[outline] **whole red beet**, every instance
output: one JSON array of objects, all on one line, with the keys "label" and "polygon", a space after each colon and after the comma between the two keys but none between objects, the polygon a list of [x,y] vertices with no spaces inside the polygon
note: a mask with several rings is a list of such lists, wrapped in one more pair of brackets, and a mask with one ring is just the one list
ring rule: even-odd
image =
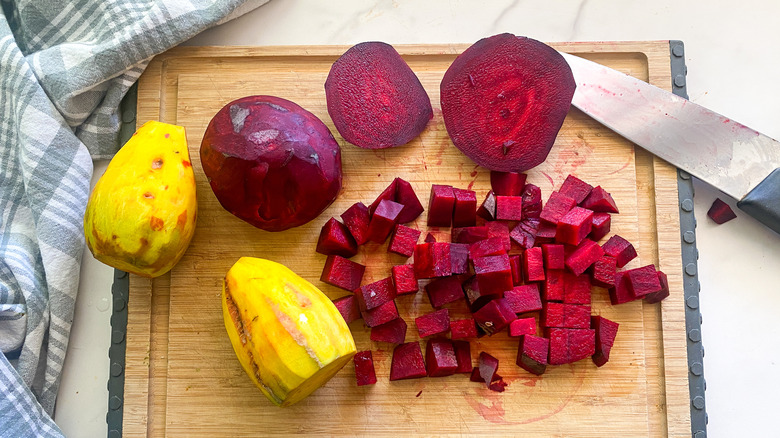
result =
[{"label": "whole red beet", "polygon": [[200,155],[203,169],[218,200],[227,211],[258,228],[269,231],[281,231],[307,223],[316,217],[336,199],[341,187],[342,177],[340,148],[327,127],[316,116],[290,101],[273,96],[248,96],[229,103],[220,110],[209,123],[202,141]]}]

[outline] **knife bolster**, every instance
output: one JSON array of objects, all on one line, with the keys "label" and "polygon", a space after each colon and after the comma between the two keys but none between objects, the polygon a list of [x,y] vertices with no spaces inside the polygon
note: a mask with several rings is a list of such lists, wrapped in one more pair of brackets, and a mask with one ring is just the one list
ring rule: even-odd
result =
[{"label": "knife bolster", "polygon": [[739,208],[776,232],[780,234],[780,169],[776,169],[755,187],[741,200],[736,204]]}]

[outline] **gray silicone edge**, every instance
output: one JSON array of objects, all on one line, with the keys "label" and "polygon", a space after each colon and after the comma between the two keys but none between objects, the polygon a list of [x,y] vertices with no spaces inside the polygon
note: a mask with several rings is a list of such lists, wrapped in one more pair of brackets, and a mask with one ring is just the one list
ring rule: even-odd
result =
[{"label": "gray silicone edge", "polygon": [[[702,319],[699,306],[700,284],[698,280],[697,269],[698,251],[696,247],[696,219],[694,215],[694,190],[691,177],[688,173],[678,169],[678,194],[680,210],[680,221],[684,291],[688,369],[689,390],[690,394],[691,433],[694,438],[705,438],[708,420],[706,412],[705,399],[706,382],[704,376],[703,362],[704,354],[701,329]],[[673,93],[681,97],[688,99],[686,81],[687,69],[684,56],[684,43],[673,39],[670,43],[670,56]]]},{"label": "gray silicone edge", "polygon": [[[122,437],[123,413],[123,401],[125,376],[124,371],[125,366],[126,338],[127,322],[128,316],[127,307],[129,295],[129,276],[127,272],[115,270],[112,288],[112,314],[110,319],[111,325],[111,344],[108,352],[110,364],[109,377],[107,384],[109,398],[106,419],[108,429],[107,434],[109,438],[118,438]],[[120,105],[121,125],[119,135],[119,145],[127,142],[136,130],[137,84],[134,84],[127,92]]]}]

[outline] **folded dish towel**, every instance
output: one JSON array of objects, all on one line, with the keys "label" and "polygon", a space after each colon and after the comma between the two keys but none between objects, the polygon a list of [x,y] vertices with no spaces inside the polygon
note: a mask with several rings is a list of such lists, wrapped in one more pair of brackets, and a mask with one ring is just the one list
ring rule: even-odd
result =
[{"label": "folded dish towel", "polygon": [[130,86],[137,80],[152,57],[210,27],[253,9],[268,0],[0,0],[0,352],[0,436],[62,436],[52,418],[70,333],[84,245],[82,220],[91,185],[92,159],[109,159],[118,149],[117,134],[120,123],[117,107]]}]

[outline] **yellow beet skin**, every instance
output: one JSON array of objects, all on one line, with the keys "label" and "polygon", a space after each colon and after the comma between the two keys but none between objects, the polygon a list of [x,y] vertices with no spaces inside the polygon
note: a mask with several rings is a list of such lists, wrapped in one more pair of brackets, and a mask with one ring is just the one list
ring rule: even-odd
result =
[{"label": "yellow beet skin", "polygon": [[280,406],[288,406],[298,402],[323,385],[355,355],[356,347],[348,326],[331,300],[313,285],[281,264],[263,259],[244,257],[236,262],[227,273],[223,283],[222,303],[225,326],[238,359],[246,373],[271,402]]},{"label": "yellow beet skin", "polygon": [[144,124],[111,160],[104,174],[97,183],[88,201],[84,219],[85,238],[88,247],[96,259],[112,267],[146,277],[157,277],[167,272],[180,260],[187,248],[195,230],[197,211],[194,174],[190,161],[184,127],[153,121]]}]

